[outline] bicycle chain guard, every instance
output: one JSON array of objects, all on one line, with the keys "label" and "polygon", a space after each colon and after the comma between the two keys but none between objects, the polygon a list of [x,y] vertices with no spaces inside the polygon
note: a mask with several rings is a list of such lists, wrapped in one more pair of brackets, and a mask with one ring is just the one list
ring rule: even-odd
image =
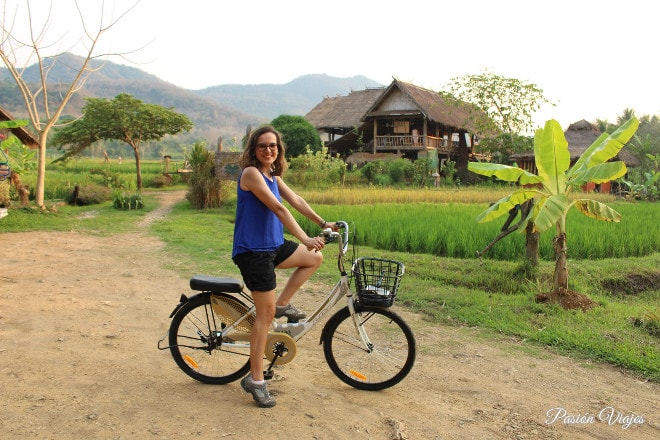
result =
[{"label": "bicycle chain guard", "polygon": [[[212,295],[211,298],[211,304],[215,313],[219,316],[225,318],[229,322],[233,322],[241,318],[248,310],[244,305],[232,297]],[[252,330],[252,327],[254,323],[254,316],[249,316],[239,324],[236,329],[238,331],[244,332],[249,334]]]},{"label": "bicycle chain guard", "polygon": [[268,333],[267,343],[265,350],[265,356],[271,363],[279,352],[279,355],[275,361],[275,365],[283,365],[292,361],[296,354],[296,343],[294,339],[287,334],[278,332]]}]

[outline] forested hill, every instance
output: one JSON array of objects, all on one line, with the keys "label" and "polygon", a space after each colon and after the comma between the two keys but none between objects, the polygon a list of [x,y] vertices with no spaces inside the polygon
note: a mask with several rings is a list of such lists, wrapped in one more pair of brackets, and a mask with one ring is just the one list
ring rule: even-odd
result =
[{"label": "forested hill", "polygon": [[[244,134],[246,126],[266,122],[281,114],[304,115],[326,96],[345,95],[352,90],[361,90],[368,87],[377,87],[382,85],[363,76],[356,76],[349,78],[337,78],[322,74],[314,74],[298,77],[285,84],[219,85],[199,90],[188,90],[162,80],[137,68],[106,62],[101,69],[91,75],[85,85],[70,102],[64,113],[73,116],[79,115],[87,97],[101,97],[111,99],[119,93],[128,93],[145,102],[161,105],[187,115],[195,123],[194,136],[202,138],[213,144],[219,135],[226,139],[233,137],[239,138]],[[84,59],[67,53],[59,58],[47,76],[50,84],[49,93],[55,103],[61,91],[57,83],[69,84]],[[3,67],[0,71],[0,105],[17,117],[24,117],[26,112],[18,90],[7,69]],[[37,64],[27,68],[24,77],[27,81],[36,83],[40,80]],[[92,67],[101,67],[102,61],[95,61]],[[52,60],[48,59],[45,66],[49,66]]]},{"label": "forested hill", "polygon": [[356,76],[348,78],[337,78],[322,74],[312,74],[299,77],[285,84],[227,85],[219,85],[196,91],[197,94],[211,99],[215,102],[231,106],[247,113],[258,115],[271,119],[283,114],[304,115],[320,102],[326,96],[346,95],[352,90],[362,90],[366,88],[380,87],[382,85],[363,76]]}]

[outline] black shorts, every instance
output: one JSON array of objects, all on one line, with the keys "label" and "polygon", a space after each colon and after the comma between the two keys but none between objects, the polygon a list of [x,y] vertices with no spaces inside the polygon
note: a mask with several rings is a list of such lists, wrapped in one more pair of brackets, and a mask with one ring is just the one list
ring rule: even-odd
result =
[{"label": "black shorts", "polygon": [[232,258],[234,263],[238,266],[246,286],[251,291],[270,291],[276,289],[276,282],[275,267],[287,259],[295,252],[299,245],[293,241],[285,240],[284,244],[274,251],[270,252],[246,252],[238,254]]}]

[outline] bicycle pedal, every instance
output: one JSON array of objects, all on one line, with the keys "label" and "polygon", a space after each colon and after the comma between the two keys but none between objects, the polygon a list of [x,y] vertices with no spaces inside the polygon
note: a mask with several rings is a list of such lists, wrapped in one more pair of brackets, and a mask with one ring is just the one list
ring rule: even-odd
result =
[{"label": "bicycle pedal", "polygon": [[300,320],[299,319],[291,318],[287,318],[287,323],[291,324],[292,323],[299,323]]},{"label": "bicycle pedal", "polygon": [[270,380],[273,378],[274,372],[271,370],[267,370],[263,372],[264,376],[264,380]]}]

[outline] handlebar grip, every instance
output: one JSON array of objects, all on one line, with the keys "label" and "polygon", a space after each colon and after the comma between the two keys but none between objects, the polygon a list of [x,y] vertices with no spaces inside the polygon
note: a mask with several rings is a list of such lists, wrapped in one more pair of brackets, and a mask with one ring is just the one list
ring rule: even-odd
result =
[{"label": "handlebar grip", "polygon": [[325,243],[329,243],[335,240],[341,234],[342,236],[342,241],[346,243],[347,236],[348,226],[347,222],[343,221],[335,221],[334,223],[337,229],[341,230],[341,229],[345,230],[342,233],[336,232],[330,228],[326,228],[322,230],[321,234],[325,239]]}]

